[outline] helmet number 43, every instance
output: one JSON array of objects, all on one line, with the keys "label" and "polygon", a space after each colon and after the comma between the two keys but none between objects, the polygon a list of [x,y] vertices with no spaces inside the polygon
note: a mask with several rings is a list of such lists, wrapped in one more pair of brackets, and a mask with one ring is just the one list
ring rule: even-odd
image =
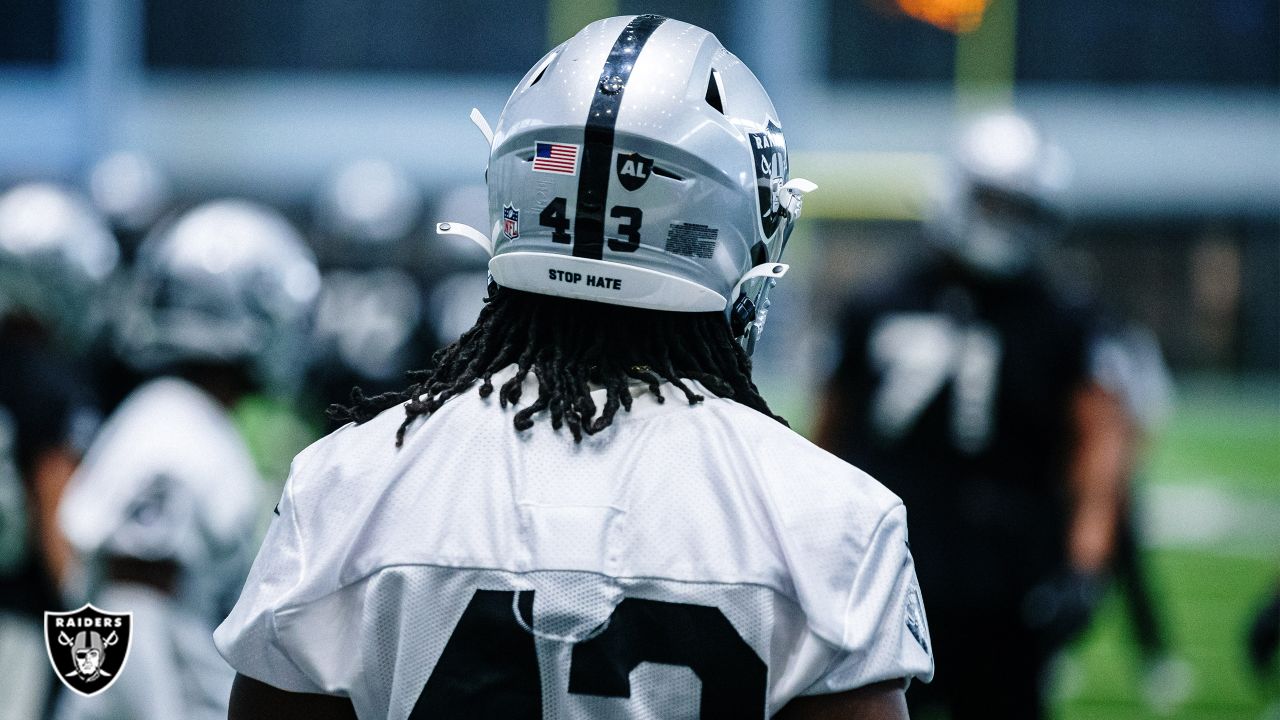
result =
[{"label": "helmet number 43", "polygon": [[[638,249],[640,242],[640,230],[643,218],[642,209],[631,206],[614,206],[610,211],[609,216],[620,221],[617,230],[618,238],[608,238],[608,249],[617,252],[633,252]],[[539,224],[550,229],[552,242],[567,244],[572,244],[572,236],[569,230],[571,222],[567,214],[567,200],[563,197],[556,197],[547,204],[539,215]]]}]

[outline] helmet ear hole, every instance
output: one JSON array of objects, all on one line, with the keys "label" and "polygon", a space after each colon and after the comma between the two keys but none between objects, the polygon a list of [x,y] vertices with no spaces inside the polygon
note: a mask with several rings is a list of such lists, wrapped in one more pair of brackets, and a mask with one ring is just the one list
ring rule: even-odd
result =
[{"label": "helmet ear hole", "polygon": [[529,84],[529,87],[536,85],[542,78],[545,73],[547,66],[543,66],[534,77]]},{"label": "helmet ear hole", "polygon": [[542,78],[549,67],[556,58],[558,54],[557,52],[551,52],[544,58],[534,72],[531,78],[525,87],[526,90],[536,85]]},{"label": "helmet ear hole", "polygon": [[724,114],[722,86],[720,75],[717,70],[712,69],[709,75],[707,88],[705,98],[708,104],[723,115]]}]

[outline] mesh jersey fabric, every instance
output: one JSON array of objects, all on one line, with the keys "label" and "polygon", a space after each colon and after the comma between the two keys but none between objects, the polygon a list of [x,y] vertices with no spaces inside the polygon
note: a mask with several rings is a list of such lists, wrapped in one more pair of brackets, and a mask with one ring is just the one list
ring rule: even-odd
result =
[{"label": "mesh jersey fabric", "polygon": [[[675,387],[663,385],[666,404],[645,393],[605,431],[578,444],[543,421],[518,434],[511,426],[511,410],[471,389],[410,430],[401,450],[393,445],[403,409],[392,409],[362,425],[347,425],[296,457],[279,506],[236,608],[215,633],[216,646],[237,671],[287,691],[349,695],[361,718],[441,717],[448,702],[507,702],[533,707],[528,715],[563,718],[717,717],[728,701],[770,716],[797,695],[836,692],[888,679],[933,676],[928,636],[906,537],[905,511],[897,497],[860,471],[817,448],[772,419],[692,384],[708,400],[690,407]],[[536,397],[536,384],[529,378],[524,397]]]}]

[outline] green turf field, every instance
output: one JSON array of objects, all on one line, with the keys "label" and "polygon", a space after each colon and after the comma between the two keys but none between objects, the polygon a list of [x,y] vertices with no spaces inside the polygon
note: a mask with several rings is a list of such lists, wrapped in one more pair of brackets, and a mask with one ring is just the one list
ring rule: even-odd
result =
[{"label": "green turf field", "polygon": [[[1205,498],[1205,515],[1221,514],[1221,522],[1208,523],[1194,513],[1155,522],[1168,527],[1171,521],[1211,527],[1197,543],[1195,534],[1155,540],[1146,552],[1151,580],[1167,621],[1173,654],[1186,663],[1188,682],[1167,682],[1163,700],[1154,704],[1145,700],[1142,667],[1117,593],[1109,597],[1093,629],[1069,652],[1056,678],[1057,717],[1067,720],[1132,720],[1146,718],[1280,720],[1280,674],[1259,679],[1246,662],[1243,637],[1260,599],[1280,576],[1280,512],[1272,513],[1270,508],[1280,508],[1280,383],[1274,381],[1233,381],[1199,378],[1181,382],[1177,410],[1153,444],[1145,497],[1172,493]],[[1215,498],[1227,498],[1224,508],[1207,508]]]}]

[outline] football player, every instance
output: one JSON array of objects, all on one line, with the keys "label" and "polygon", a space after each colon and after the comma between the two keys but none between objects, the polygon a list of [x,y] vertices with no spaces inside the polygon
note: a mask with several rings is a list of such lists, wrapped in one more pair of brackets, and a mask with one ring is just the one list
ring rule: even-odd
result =
[{"label": "football player", "polygon": [[978,118],[961,135],[946,182],[940,186],[925,229],[934,250],[929,259],[852,304],[841,321],[840,360],[830,380],[818,431],[819,443],[878,476],[912,508],[911,535],[943,670],[934,684],[911,693],[912,709],[940,701],[955,718],[1034,718],[1042,716],[1042,672],[1051,653],[1085,625],[1109,564],[1115,540],[1129,427],[1122,400],[1098,378],[1093,313],[1052,289],[1037,265],[1042,250],[1062,229],[1057,200],[1067,178],[1066,156],[1025,119],[1009,113]]},{"label": "football player", "polygon": [[1157,712],[1168,716],[1186,698],[1193,683],[1191,666],[1171,652],[1167,622],[1145,560],[1140,535],[1141,499],[1133,490],[1144,481],[1144,466],[1149,443],[1172,412],[1174,396],[1172,380],[1157,338],[1150,329],[1137,322],[1120,324],[1103,334],[1095,352],[1094,376],[1123,401],[1129,419],[1122,468],[1124,480],[1111,563],[1112,577],[1121,592],[1133,639],[1140,653],[1144,699]]},{"label": "football player", "polygon": [[[153,157],[139,151],[121,150],[106,155],[93,163],[85,179],[89,197],[96,209],[105,217],[120,245],[122,265],[131,265],[140,243],[175,203],[170,178]],[[88,349],[85,354],[92,367],[95,388],[105,411],[109,414],[144,380],[112,347],[110,333],[104,333],[96,345]]]},{"label": "football player", "polygon": [[117,241],[84,197],[60,185],[33,183],[16,186],[0,196],[0,648],[4,648],[6,672],[0,675],[0,696],[17,717],[41,718],[51,689],[57,685],[43,660],[42,612],[63,610],[60,588],[72,565],[72,550],[57,526],[56,511],[65,486],[100,422],[99,410],[85,373],[72,356],[90,342],[96,329],[92,309],[118,261]]},{"label": "football player", "polygon": [[309,250],[286,220],[270,209],[246,201],[226,200],[202,204],[163,226],[142,242],[120,313],[117,340],[124,357],[152,378],[135,390],[109,418],[70,483],[58,515],[64,532],[85,562],[85,595],[103,609],[135,614],[127,667],[112,687],[93,697],[67,695],[59,716],[67,719],[104,718],[225,718],[233,673],[217,654],[210,635],[240,589],[253,551],[254,531],[262,509],[262,488],[249,451],[233,425],[229,409],[256,387],[277,385],[296,363],[319,285],[319,274]]},{"label": "football player", "polygon": [[931,647],[898,499],[864,473],[809,444],[772,413],[752,382],[745,345],[760,336],[769,285],[787,269],[779,261],[809,182],[789,179],[780,121],[762,87],[746,67],[703,29],[653,14],[596,21],[543,57],[519,83],[492,132],[488,175],[490,223],[483,232],[446,222],[440,230],[465,234],[493,251],[490,299],[477,320],[405,393],[354,405],[350,423],[300,454],[239,602],[214,639],[238,674],[230,717],[387,718],[903,718],[906,680],[932,676]]}]

